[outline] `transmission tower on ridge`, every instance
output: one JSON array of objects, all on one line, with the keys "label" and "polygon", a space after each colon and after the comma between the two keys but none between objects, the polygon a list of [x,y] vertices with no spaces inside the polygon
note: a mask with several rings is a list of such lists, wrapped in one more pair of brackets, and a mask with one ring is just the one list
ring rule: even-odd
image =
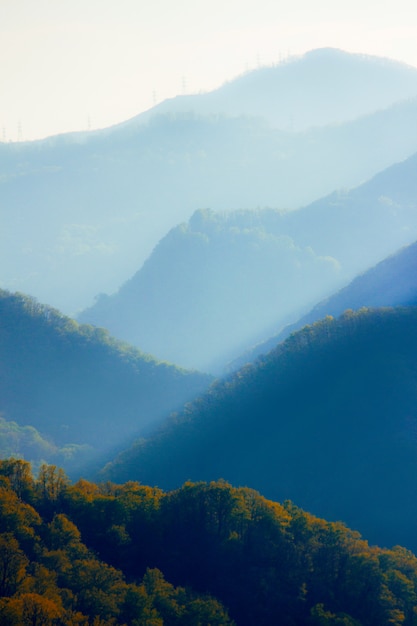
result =
[{"label": "transmission tower on ridge", "polygon": [[182,94],[185,95],[187,90],[187,81],[185,76],[182,76]]}]

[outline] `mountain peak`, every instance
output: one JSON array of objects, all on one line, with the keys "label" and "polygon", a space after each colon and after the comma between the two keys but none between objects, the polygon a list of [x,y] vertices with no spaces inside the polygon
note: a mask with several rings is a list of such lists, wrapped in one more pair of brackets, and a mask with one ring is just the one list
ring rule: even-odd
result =
[{"label": "mountain peak", "polygon": [[227,82],[215,90],[204,94],[183,95],[167,100],[132,120],[135,124],[147,122],[154,114],[193,112],[199,115],[222,115],[234,117],[242,116],[263,118],[272,126],[283,130],[300,131],[316,126],[342,123],[388,107],[396,102],[417,96],[417,69],[400,62],[381,57],[349,52],[334,47],[324,47],[309,51],[303,55],[291,57],[275,65],[262,67],[245,73]]}]

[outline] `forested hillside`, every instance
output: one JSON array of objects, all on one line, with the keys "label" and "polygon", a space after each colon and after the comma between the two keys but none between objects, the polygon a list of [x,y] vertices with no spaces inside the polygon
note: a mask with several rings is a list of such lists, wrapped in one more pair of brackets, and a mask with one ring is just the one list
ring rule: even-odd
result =
[{"label": "forested hillside", "polygon": [[[201,207],[219,210],[254,207],[297,208],[340,188],[353,188],[395,162],[405,159],[417,151],[416,101],[416,70],[399,64],[329,50],[275,68],[261,69],[224,86],[224,97],[219,95],[214,114],[193,112],[192,107],[177,112],[169,107],[153,110],[146,124],[136,120],[102,131],[65,135],[34,142],[11,144],[0,142],[0,286],[30,294],[71,315],[91,304],[98,293],[112,293],[139,268],[166,232]],[[211,94],[200,94],[192,102],[210,100]],[[275,111],[280,124],[269,119],[269,111]],[[265,111],[258,109],[262,101]]]},{"label": "forested hillside", "polygon": [[[417,626],[417,69],[399,62],[326,48],[245,73],[209,93],[179,95],[113,127],[25,142],[20,120],[17,142],[7,141],[5,123],[0,144],[0,626]],[[22,24],[28,43],[42,38],[46,50],[58,27],[64,50],[75,24],[83,44],[94,10],[84,17],[76,6],[46,15],[41,30]],[[107,23],[111,5],[100,7],[84,65],[92,78],[104,57],[97,44],[104,33],[126,32],[126,44],[133,54],[139,31],[133,21],[124,32],[125,10]],[[140,18],[148,34],[139,40],[143,50],[156,50],[161,67],[176,37],[165,10],[153,25],[173,31],[175,36],[153,42],[152,11]],[[205,22],[192,37],[201,37],[189,60],[203,76],[203,50],[210,44]],[[139,86],[133,79],[130,93],[143,91],[153,55],[138,58]],[[232,28],[244,38],[263,24],[243,31],[237,19]],[[114,89],[114,100],[100,99],[116,111],[121,89]],[[112,85],[115,56],[106,67],[105,80]],[[226,21],[219,26],[216,46],[228,34]],[[298,33],[302,36],[304,9],[298,8]],[[50,65],[69,79],[56,57]],[[392,23],[391,33],[409,33]]]},{"label": "forested hillside", "polygon": [[190,373],[169,364],[160,362],[136,349],[116,341],[104,330],[81,325],[51,308],[41,305],[27,296],[0,291],[0,370],[1,456],[19,453],[32,460],[58,458],[62,464],[75,463],[78,454],[93,459],[96,452],[115,448],[137,433],[148,431],[172,410],[180,407],[210,384],[210,377],[194,372]]},{"label": "forested hillside", "polygon": [[283,326],[298,319],[316,303],[386,256],[417,237],[417,154],[409,159],[384,171],[373,179],[348,193],[337,193],[296,211],[280,211],[271,209],[221,212],[203,210],[196,212],[188,222],[170,231],[158,245],[142,268],[112,296],[99,298],[95,305],[79,316],[81,321],[109,328],[113,334],[158,356],[185,366],[216,372],[250,346],[276,333]]},{"label": "forested hillside", "polygon": [[12,459],[0,462],[0,619],[2,626],[198,626],[272,626],[327,626],[331,624],[346,626],[411,626],[415,623],[417,594],[417,558],[401,546],[390,550],[370,546],[361,536],[339,523],[330,523],[303,511],[288,500],[283,505],[267,500],[249,488],[234,488],[223,481],[207,483],[187,483],[177,490],[166,493],[131,481],[122,485],[107,483],[98,485],[82,480],[72,485],[56,466],[42,466],[35,480],[27,463]]},{"label": "forested hillside", "polygon": [[207,393],[187,406],[184,411],[168,422],[157,436],[138,442],[106,468],[104,476],[116,481],[132,479],[164,488],[176,488],[185,480],[213,480],[221,477],[237,485],[247,485],[260,490],[268,497],[282,501],[289,498],[307,510],[332,520],[343,520],[370,539],[383,545],[402,544],[417,550],[415,529],[417,524],[417,412],[417,308],[348,311],[340,319],[327,318],[295,333],[254,365],[249,365],[211,387]]},{"label": "forested hillside", "polygon": [[280,231],[281,214],[273,211],[245,211],[220,214],[207,210],[195,213],[189,222],[170,231],[155,249],[143,268],[112,297],[101,296],[93,307],[80,314],[79,320],[108,328],[116,336],[155,354],[184,366],[215,372],[221,370],[224,363],[243,350],[249,342],[274,321],[303,310],[305,302],[315,302],[317,293],[324,296],[328,285],[337,285],[341,278],[337,260],[319,256],[310,248],[297,246],[296,242]]}]

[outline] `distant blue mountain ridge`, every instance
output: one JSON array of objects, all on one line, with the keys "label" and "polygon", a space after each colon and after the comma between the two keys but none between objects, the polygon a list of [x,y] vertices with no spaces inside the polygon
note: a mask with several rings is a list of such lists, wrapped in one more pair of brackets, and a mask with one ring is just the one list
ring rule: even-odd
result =
[{"label": "distant blue mountain ridge", "polygon": [[206,210],[196,212],[188,222],[172,229],[158,245],[142,268],[112,296],[103,296],[80,316],[81,321],[109,328],[113,334],[157,356],[188,367],[219,373],[227,362],[237,357],[248,347],[275,334],[285,325],[296,321],[319,301],[346,285],[356,276],[405,245],[417,240],[417,154],[405,161],[389,168],[361,186],[348,192],[336,192],[297,211],[280,211],[269,209],[217,212]]},{"label": "distant blue mountain ridge", "polygon": [[339,189],[352,189],[385,168],[417,152],[417,70],[396,62],[326,48],[269,68],[261,68],[231,81],[215,92],[170,100],[130,121],[102,131],[64,135],[30,143],[0,144],[0,285],[13,291],[19,290],[72,315],[90,305],[98,293],[112,293],[141,267],[159,240],[178,223],[188,220],[196,210],[207,207],[217,211],[264,207],[296,209]]}]

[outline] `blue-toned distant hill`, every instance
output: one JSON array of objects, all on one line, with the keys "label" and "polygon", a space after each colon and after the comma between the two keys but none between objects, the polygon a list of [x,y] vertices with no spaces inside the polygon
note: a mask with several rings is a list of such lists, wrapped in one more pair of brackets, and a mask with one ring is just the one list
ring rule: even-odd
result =
[{"label": "blue-toned distant hill", "polygon": [[233,369],[237,369],[246,363],[251,362],[258,356],[267,353],[294,331],[323,318],[327,315],[338,316],[348,309],[356,310],[365,307],[398,306],[417,306],[417,242],[403,248],[397,253],[385,259],[369,270],[355,278],[350,284],[318,304],[308,313],[292,324],[287,325],[278,333],[266,341],[257,345],[236,360],[229,366]]},{"label": "blue-toned distant hill", "polygon": [[417,501],[417,307],[365,310],[347,313],[339,319],[328,318],[295,333],[254,365],[249,365],[211,387],[209,391],[166,424],[158,435],[138,442],[106,468],[103,476],[117,482],[132,479],[164,488],[176,488],[185,480],[211,480],[221,477],[238,485],[249,485],[271,498],[290,499],[309,511],[332,520],[342,520],[365,535],[371,541],[384,545],[403,544],[416,551]]},{"label": "blue-toned distant hill", "polygon": [[198,209],[207,207],[216,210],[262,207],[297,208],[340,188],[352,188],[395,162],[406,158],[417,151],[417,70],[398,63],[325,49],[272,68],[259,69],[235,80],[215,92],[191,97],[192,102],[211,104],[178,110],[182,99],[156,107],[146,115],[103,131],[65,135],[32,143],[0,144],[0,286],[29,293],[71,315],[91,304],[96,294],[113,292],[142,265],[160,238],[172,227],[191,216]]},{"label": "blue-toned distant hill", "polygon": [[178,408],[204,390],[211,382],[210,377],[194,372],[187,372],[169,364],[160,362],[125,344],[115,341],[104,330],[80,325],[51,308],[39,304],[27,296],[0,291],[0,392],[1,436],[0,453],[4,456],[21,454],[30,460],[59,460],[62,465],[75,467],[79,452],[92,460],[96,453],[116,448],[139,433],[148,432],[174,409]]},{"label": "blue-toned distant hill", "polygon": [[315,304],[344,285],[356,275],[417,238],[417,154],[407,160],[386,170],[365,184],[347,193],[335,193],[297,211],[282,212],[269,209],[227,212],[198,211],[189,222],[172,230],[158,245],[142,268],[112,296],[99,298],[95,305],[79,316],[82,321],[106,327],[115,335],[157,356],[188,367],[219,372],[226,363],[240,355],[248,347],[275,334],[279,328],[298,319]]},{"label": "blue-toned distant hill", "polygon": [[274,128],[302,131],[312,127],[343,123],[388,107],[396,102],[417,97],[417,68],[387,59],[361,54],[354,54],[332,48],[322,48],[311,51],[300,57],[291,57],[277,65],[250,71],[209,93],[194,95],[183,95],[164,101],[153,109],[128,121],[125,126],[149,120],[156,113],[195,113],[199,115],[223,114],[234,117],[245,116],[264,118]]}]

